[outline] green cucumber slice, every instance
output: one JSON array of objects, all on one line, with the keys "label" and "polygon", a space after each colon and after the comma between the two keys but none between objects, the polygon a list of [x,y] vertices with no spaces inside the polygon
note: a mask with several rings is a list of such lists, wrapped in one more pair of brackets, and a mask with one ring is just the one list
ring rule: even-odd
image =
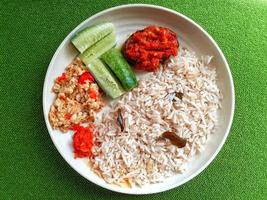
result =
[{"label": "green cucumber slice", "polygon": [[131,68],[131,67],[127,62],[120,51],[119,49],[114,48],[112,49],[111,49],[101,56],[102,60],[107,64],[119,80],[121,83],[124,89],[128,91],[137,86],[137,80],[135,75]]},{"label": "green cucumber slice", "polygon": [[111,33],[102,39],[86,50],[81,54],[79,56],[82,61],[87,65],[90,63],[95,59],[99,57],[104,53],[110,49],[114,46],[116,45],[116,37],[114,32]]},{"label": "green cucumber slice", "polygon": [[101,23],[89,27],[77,33],[71,40],[71,41],[75,47],[79,50],[80,53],[82,53],[88,48],[103,38],[109,34],[113,31],[114,31],[114,25],[111,23]]},{"label": "green cucumber slice", "polygon": [[91,64],[86,65],[88,69],[93,75],[98,84],[103,90],[107,95],[113,98],[116,98],[120,96],[125,92],[119,82],[109,69],[101,60],[97,59],[96,59],[90,63]]}]

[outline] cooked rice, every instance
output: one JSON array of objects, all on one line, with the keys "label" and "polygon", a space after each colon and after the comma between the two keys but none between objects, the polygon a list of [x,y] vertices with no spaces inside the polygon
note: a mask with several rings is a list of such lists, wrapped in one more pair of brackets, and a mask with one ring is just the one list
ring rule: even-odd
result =
[{"label": "cooked rice", "polygon": [[[141,186],[145,184],[161,182],[166,178],[176,173],[181,173],[185,171],[187,167],[188,160],[198,152],[202,151],[207,140],[210,134],[214,132],[217,120],[217,110],[221,107],[220,103],[222,96],[216,84],[216,73],[215,69],[208,66],[211,59],[209,56],[198,59],[194,52],[182,49],[178,57],[172,58],[157,71],[153,73],[149,73],[139,81],[139,86],[126,94],[113,104],[108,107],[106,112],[98,115],[96,135],[96,145],[93,150],[94,157],[91,160],[93,170],[108,183],[132,186],[134,185]],[[172,129],[178,135],[188,141],[184,148],[179,148],[173,145],[167,140],[158,140],[159,136],[164,132]],[[124,132],[116,121],[118,109],[120,109],[124,120]],[[183,94],[182,98],[175,96],[175,92],[179,92]]]},{"label": "cooked rice", "polygon": [[[81,84],[78,83],[79,78],[84,72],[88,71],[84,65],[79,58],[76,58],[71,64],[67,66],[65,72],[67,80],[61,81],[55,81],[52,91],[57,95],[55,100],[50,110],[49,115],[49,119],[51,124],[54,129],[58,129],[64,132],[70,129],[73,124],[78,124],[87,122],[91,122],[95,120],[96,113],[103,107],[103,103],[99,98],[96,100],[90,97],[88,90],[92,88],[99,93],[99,89],[96,83],[91,83],[87,80],[85,83]],[[69,115],[70,119],[65,116]]]}]

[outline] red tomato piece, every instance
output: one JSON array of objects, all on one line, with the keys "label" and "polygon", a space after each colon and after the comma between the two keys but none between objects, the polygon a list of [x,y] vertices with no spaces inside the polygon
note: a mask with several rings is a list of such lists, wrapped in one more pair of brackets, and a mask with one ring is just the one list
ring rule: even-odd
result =
[{"label": "red tomato piece", "polygon": [[67,113],[64,115],[64,117],[66,120],[70,120],[72,116],[71,114]]},{"label": "red tomato piece", "polygon": [[97,92],[94,88],[90,87],[88,91],[90,98],[97,100],[99,97],[99,95],[98,90]]},{"label": "red tomato piece", "polygon": [[84,72],[79,78],[78,83],[83,84],[84,84],[86,80],[89,80],[90,83],[95,81],[94,77],[90,74],[92,73],[86,72]]},{"label": "red tomato piece", "polygon": [[59,82],[67,80],[66,74],[65,73],[61,73],[63,74],[57,78],[57,82]]}]

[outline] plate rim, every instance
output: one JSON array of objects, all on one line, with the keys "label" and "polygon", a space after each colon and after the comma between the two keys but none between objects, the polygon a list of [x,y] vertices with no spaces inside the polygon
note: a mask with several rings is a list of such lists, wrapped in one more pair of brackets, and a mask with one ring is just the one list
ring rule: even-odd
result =
[{"label": "plate rim", "polygon": [[[51,139],[53,143],[57,150],[70,167],[74,170],[84,178],[97,185],[109,190],[116,192],[127,194],[132,194],[137,195],[158,193],[170,190],[180,186],[191,180],[202,172],[213,161],[220,151],[225,143],[226,140],[230,133],[230,131],[233,121],[235,109],[235,92],[234,83],[231,71],[228,63],[222,51],[219,46],[209,33],[197,23],[190,18],[183,14],[177,11],[161,6],[150,4],[140,4],[124,4],[117,6],[105,9],[92,15],[84,20],[73,29],[67,35],[60,44],[56,50],[50,62],[46,71],[43,87],[42,97],[42,101],[43,113],[47,129]],[[226,66],[226,70],[230,79],[231,96],[232,96],[231,106],[231,110],[229,122],[224,136],[216,150],[208,160],[207,162],[206,162],[190,176],[186,178],[177,184],[174,184],[167,188],[165,188],[155,191],[152,190],[148,192],[143,192],[141,191],[137,193],[136,192],[128,191],[123,190],[123,188],[114,188],[110,187],[106,184],[97,183],[93,180],[86,177],[77,170],[75,168],[64,156],[63,152],[61,152],[59,147],[54,140],[52,136],[52,131],[49,126],[49,122],[48,118],[45,113],[45,109],[47,106],[45,102],[46,96],[45,92],[48,84],[48,72],[52,66],[62,47],[66,42],[70,36],[74,34],[77,30],[89,21],[108,12],[125,8],[130,8],[132,7],[141,7],[157,9],[169,12],[173,14],[177,15],[195,26],[208,38],[217,50],[222,58],[223,62]]]}]

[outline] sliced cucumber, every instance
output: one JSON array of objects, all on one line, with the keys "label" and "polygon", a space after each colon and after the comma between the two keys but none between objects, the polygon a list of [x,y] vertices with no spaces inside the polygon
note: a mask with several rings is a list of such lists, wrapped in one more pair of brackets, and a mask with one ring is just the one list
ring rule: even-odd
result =
[{"label": "sliced cucumber", "polygon": [[112,49],[111,49],[101,56],[101,57],[103,60],[110,68],[116,76],[120,81],[122,85],[125,90],[130,90],[135,87],[137,86],[137,80],[135,75],[131,68],[131,67],[127,62],[120,51],[118,49],[114,48]]},{"label": "sliced cucumber", "polygon": [[103,90],[107,95],[113,98],[116,98],[123,94],[125,92],[122,87],[118,80],[116,78],[108,68],[101,60],[97,59],[96,59],[89,64],[87,66],[90,72],[92,73],[98,84]]},{"label": "sliced cucumber", "polygon": [[80,53],[82,53],[88,48],[103,38],[109,34],[113,31],[114,31],[114,25],[111,23],[101,23],[89,27],[81,31],[74,36],[71,41],[75,47],[79,50]]},{"label": "sliced cucumber", "polygon": [[114,46],[115,46],[116,42],[116,37],[114,32],[111,33],[96,43],[81,54],[79,56],[82,61],[86,64],[88,65],[90,63],[95,59],[99,57],[104,53],[106,52]]}]

